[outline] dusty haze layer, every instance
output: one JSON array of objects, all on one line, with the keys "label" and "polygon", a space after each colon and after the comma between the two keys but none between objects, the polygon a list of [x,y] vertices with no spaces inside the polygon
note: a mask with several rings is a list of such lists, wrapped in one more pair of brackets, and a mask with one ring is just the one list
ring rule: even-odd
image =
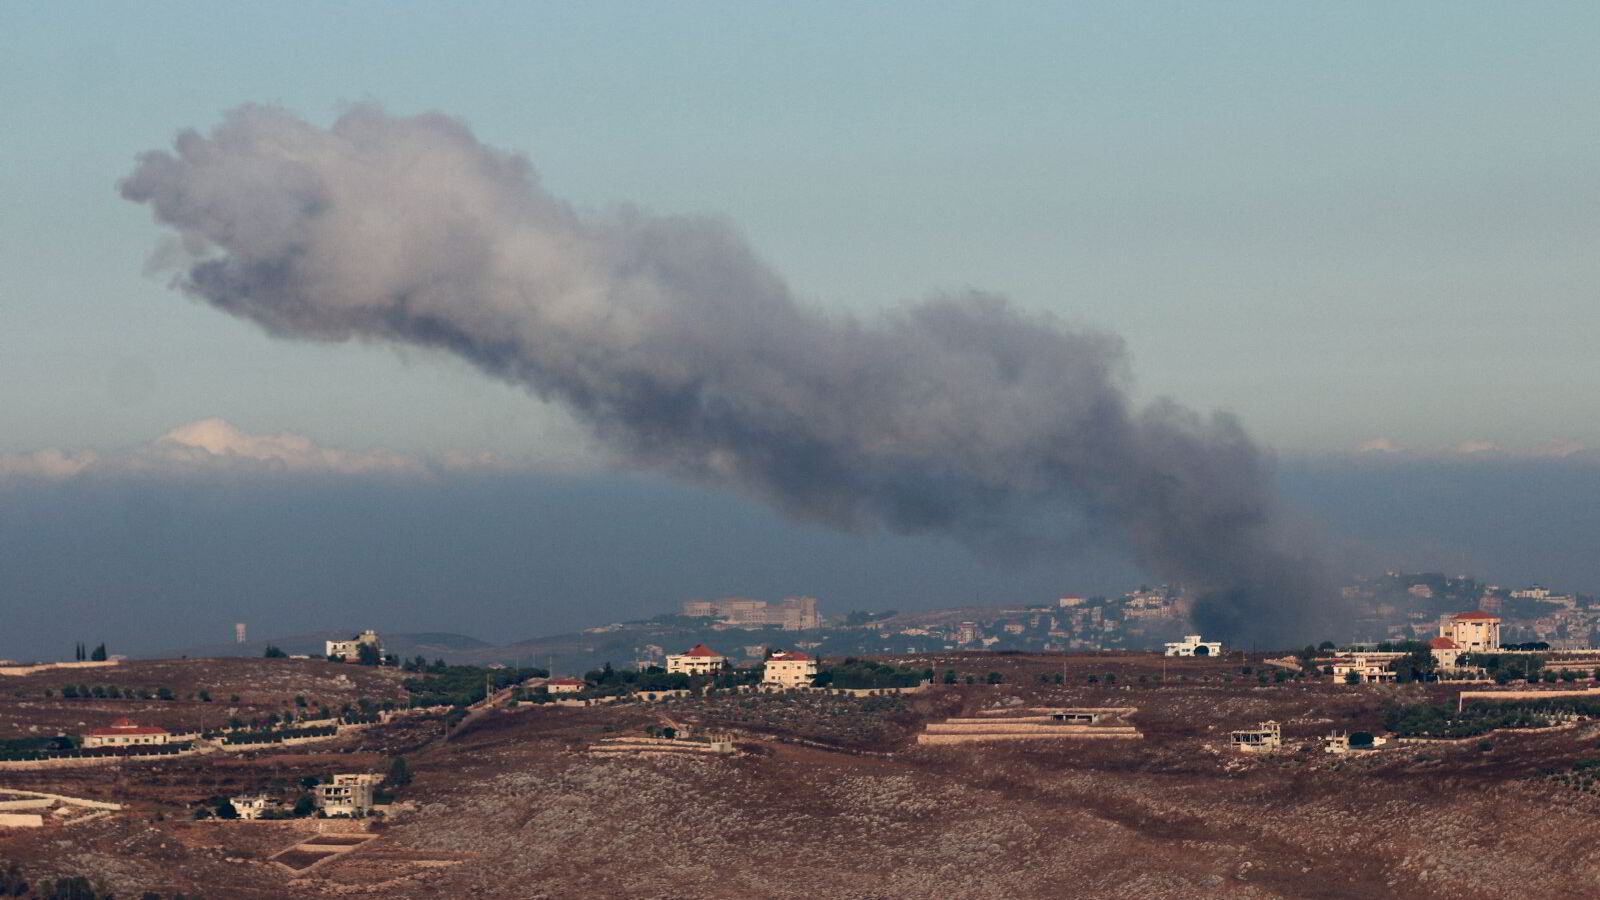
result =
[{"label": "dusty haze layer", "polygon": [[991,557],[1035,554],[1109,536],[1161,577],[1197,590],[1196,624],[1229,640],[1296,641],[1316,632],[1332,612],[1317,560],[1285,538],[1270,459],[1227,414],[1200,415],[1166,400],[1139,407],[1129,399],[1124,348],[1115,336],[1070,328],[981,292],[942,296],[861,320],[802,305],[729,225],[711,218],[654,216],[630,209],[584,214],[544,190],[526,159],[485,146],[459,121],[437,114],[401,118],[362,104],[324,130],[276,107],[241,106],[208,135],[185,130],[170,151],[149,151],[121,187],[124,198],[148,205],[179,240],[158,255],[185,292],[283,337],[329,341],[357,338],[442,349],[571,410],[612,451],[635,466],[755,496],[793,517],[842,528],[947,533]]}]

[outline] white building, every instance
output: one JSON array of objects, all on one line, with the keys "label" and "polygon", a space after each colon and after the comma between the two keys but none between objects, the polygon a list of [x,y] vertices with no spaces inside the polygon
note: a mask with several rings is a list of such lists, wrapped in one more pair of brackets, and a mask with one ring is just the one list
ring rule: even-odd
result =
[{"label": "white building", "polygon": [[1204,642],[1201,635],[1187,635],[1182,641],[1165,643],[1165,656],[1203,656],[1220,657],[1223,653],[1223,645],[1219,642]]},{"label": "white building", "polygon": [[1231,745],[1242,752],[1271,752],[1281,748],[1281,725],[1275,721],[1266,721],[1255,729],[1241,730],[1230,732]]},{"label": "white building", "polygon": [[375,787],[382,779],[381,775],[367,773],[333,774],[331,783],[319,784],[316,789],[316,803],[326,816],[361,816],[372,809]]},{"label": "white building", "polygon": [[381,659],[383,649],[380,639],[374,630],[368,629],[348,640],[326,642],[326,651],[325,656],[339,659],[349,662],[357,662],[360,658],[360,648],[364,645],[369,645],[376,649]]},{"label": "white building", "polygon": [[82,737],[83,748],[120,747],[146,745],[163,745],[170,742],[171,734],[164,729],[153,726],[141,726],[127,718],[118,718],[111,726],[86,732]]},{"label": "white building", "polygon": [[239,814],[239,818],[247,820],[258,820],[274,805],[269,797],[265,795],[238,795],[230,798],[230,803]]},{"label": "white building", "polygon": [[712,675],[717,674],[728,668],[729,660],[701,643],[682,654],[671,655],[667,656],[667,673],[681,672],[690,675]]},{"label": "white building", "polygon": [[1339,657],[1332,665],[1335,683],[1348,683],[1352,674],[1356,675],[1356,683],[1377,683],[1392,682],[1396,680],[1398,674],[1387,669],[1390,659],[1399,654],[1388,654],[1378,658],[1359,656]]},{"label": "white building", "polygon": [[777,651],[765,660],[762,683],[787,688],[810,686],[818,670],[817,660],[809,655],[793,651]]},{"label": "white building", "polygon": [[1462,652],[1493,652],[1501,647],[1501,619],[1493,614],[1479,610],[1454,615],[1445,619],[1440,625],[1440,636],[1451,639]]},{"label": "white building", "polygon": [[579,693],[586,687],[586,682],[580,679],[572,677],[559,677],[546,680],[544,686],[549,694]]}]

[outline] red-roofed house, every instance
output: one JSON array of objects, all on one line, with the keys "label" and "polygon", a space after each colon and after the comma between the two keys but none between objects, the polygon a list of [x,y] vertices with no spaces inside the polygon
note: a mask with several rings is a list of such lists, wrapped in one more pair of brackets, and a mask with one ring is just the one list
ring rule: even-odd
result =
[{"label": "red-roofed house", "polygon": [[166,744],[170,741],[170,733],[160,727],[139,725],[128,718],[119,718],[109,727],[92,730],[84,733],[82,743],[84,748],[111,747]]},{"label": "red-roofed house", "polygon": [[786,688],[810,686],[817,671],[817,660],[809,655],[794,651],[776,651],[765,660],[763,675],[763,684],[774,685]]},{"label": "red-roofed house", "polygon": [[586,685],[583,680],[571,677],[559,677],[549,679],[543,683],[548,693],[555,694],[576,693],[582,691]]},{"label": "red-roofed house", "polygon": [[729,660],[708,647],[701,642],[683,654],[671,655],[667,656],[667,673],[681,672],[690,675],[710,675],[719,673],[728,667]]},{"label": "red-roofed house", "polygon": [[1447,637],[1436,637],[1429,640],[1430,652],[1438,668],[1454,668],[1461,653],[1461,648],[1451,639]]},{"label": "red-roofed house", "polygon": [[1501,646],[1500,628],[1501,620],[1498,616],[1480,610],[1461,613],[1448,618],[1441,623],[1440,636],[1452,640],[1461,652],[1493,652]]}]

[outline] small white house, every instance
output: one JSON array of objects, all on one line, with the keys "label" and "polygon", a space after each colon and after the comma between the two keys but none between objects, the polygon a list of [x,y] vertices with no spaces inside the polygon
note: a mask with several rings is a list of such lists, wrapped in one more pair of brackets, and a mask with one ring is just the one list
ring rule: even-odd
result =
[{"label": "small white house", "polygon": [[544,686],[549,694],[560,694],[579,693],[586,687],[586,683],[581,679],[570,677],[558,677],[545,680]]},{"label": "small white house", "polygon": [[265,795],[238,795],[230,798],[230,803],[238,813],[240,819],[249,820],[258,820],[274,805],[269,797]]},{"label": "small white house", "polygon": [[87,748],[120,747],[142,745],[163,745],[170,742],[171,736],[169,732],[159,727],[140,725],[127,718],[118,718],[111,726],[85,732],[82,737],[82,747]]},{"label": "small white house", "polygon": [[1201,656],[1220,657],[1223,653],[1223,645],[1219,642],[1204,642],[1201,635],[1186,635],[1182,641],[1165,643],[1165,656]]},{"label": "small white house", "polygon": [[818,670],[817,660],[810,655],[794,651],[777,651],[765,660],[763,674],[763,684],[779,686],[785,688],[810,686]]}]

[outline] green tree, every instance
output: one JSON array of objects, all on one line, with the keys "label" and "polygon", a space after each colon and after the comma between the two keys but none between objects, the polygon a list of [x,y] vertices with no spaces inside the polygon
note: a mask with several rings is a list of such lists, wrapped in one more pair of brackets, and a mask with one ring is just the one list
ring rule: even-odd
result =
[{"label": "green tree", "polygon": [[403,787],[411,783],[412,778],[406,758],[402,756],[396,756],[392,761],[386,779],[387,784],[396,788]]},{"label": "green tree", "polygon": [[1354,748],[1369,748],[1373,746],[1374,742],[1374,737],[1371,733],[1364,731],[1354,731],[1349,736],[1349,745]]},{"label": "green tree", "polygon": [[991,685],[997,685],[1003,683],[1004,679],[1002,674],[998,672],[993,671],[987,674],[986,682]]},{"label": "green tree", "polygon": [[311,815],[315,810],[316,807],[314,797],[309,793],[303,793],[297,800],[291,814],[297,817],[303,817]]},{"label": "green tree", "polygon": [[175,699],[174,691],[169,687],[160,687],[157,691],[157,699],[165,701],[171,701]]},{"label": "green tree", "polygon": [[379,665],[382,660],[382,656],[378,648],[374,645],[367,643],[362,643],[358,645],[358,661],[359,665],[374,666]]},{"label": "green tree", "polygon": [[287,658],[288,654],[278,647],[270,644],[266,646],[263,654],[264,658]]},{"label": "green tree", "polygon": [[225,797],[217,798],[215,805],[215,816],[220,819],[230,820],[239,818],[239,814],[229,798]]},{"label": "green tree", "polygon": [[1345,677],[1345,683],[1353,685],[1361,683],[1361,675],[1354,671],[1349,671]]},{"label": "green tree", "polygon": [[91,655],[91,661],[106,661],[108,657],[107,649],[105,643],[100,643],[94,650]]},{"label": "green tree", "polygon": [[212,702],[212,697],[209,691],[205,689],[203,689],[198,692],[199,699],[203,702]]},{"label": "green tree", "polygon": [[[944,675],[943,679],[943,683],[949,685],[958,684],[958,676],[955,670],[949,668]],[[1600,677],[1600,669],[1597,669],[1597,677]]]}]

